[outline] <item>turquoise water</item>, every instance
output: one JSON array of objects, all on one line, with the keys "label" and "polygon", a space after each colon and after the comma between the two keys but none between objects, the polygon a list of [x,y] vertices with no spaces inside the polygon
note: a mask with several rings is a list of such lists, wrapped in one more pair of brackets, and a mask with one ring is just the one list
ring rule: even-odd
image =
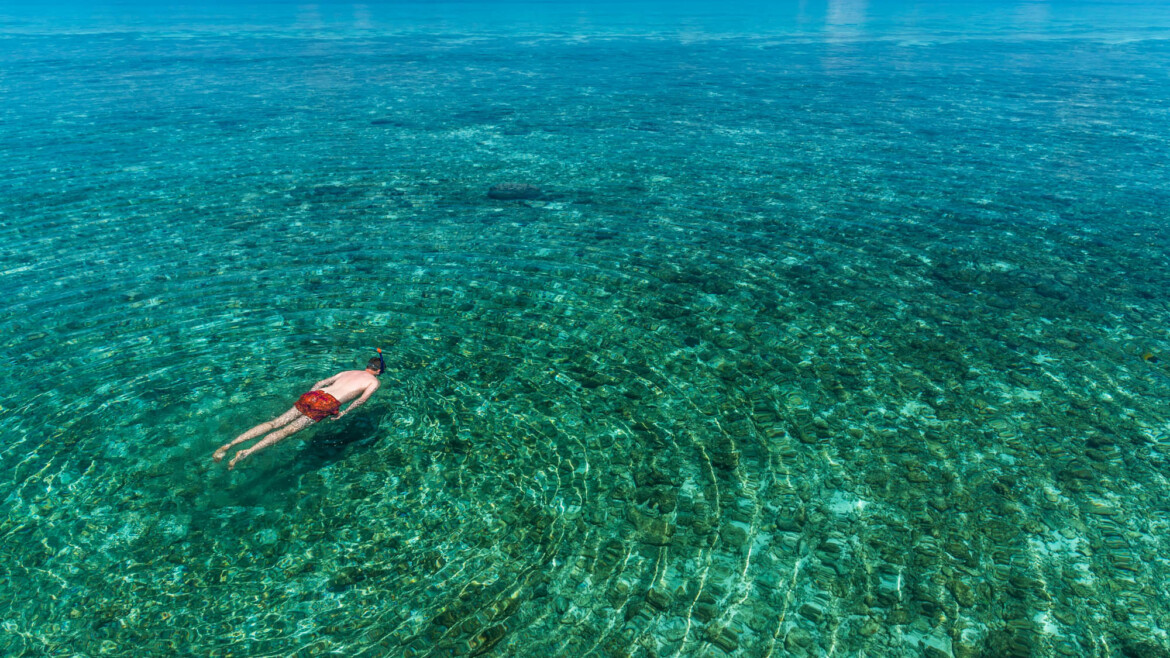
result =
[{"label": "turquoise water", "polygon": [[[0,338],[3,655],[1165,656],[1170,655],[1170,396],[1170,186],[1170,12],[1163,4],[1002,2],[943,9],[922,4],[830,1],[782,7],[708,3],[193,5],[160,13],[137,5],[0,8]],[[382,390],[358,412],[288,439],[228,473],[210,454],[239,433],[286,410],[315,380],[363,364],[377,346],[387,354]],[[534,200],[492,200],[487,190],[508,181],[542,188]]]}]

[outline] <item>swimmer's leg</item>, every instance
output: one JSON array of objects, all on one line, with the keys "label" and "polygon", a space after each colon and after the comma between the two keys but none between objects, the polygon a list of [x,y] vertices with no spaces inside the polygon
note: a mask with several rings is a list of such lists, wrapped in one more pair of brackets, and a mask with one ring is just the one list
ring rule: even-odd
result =
[{"label": "swimmer's leg", "polygon": [[215,462],[220,462],[224,457],[229,449],[239,444],[271,431],[282,427],[288,424],[294,420],[299,416],[304,417],[295,407],[293,407],[280,416],[270,421],[257,425],[221,447],[212,455]]},{"label": "swimmer's leg", "polygon": [[308,417],[303,415],[281,429],[273,432],[251,447],[246,449],[240,450],[229,463],[228,469],[233,470],[236,463],[259,451],[264,449],[313,424],[315,422]]}]

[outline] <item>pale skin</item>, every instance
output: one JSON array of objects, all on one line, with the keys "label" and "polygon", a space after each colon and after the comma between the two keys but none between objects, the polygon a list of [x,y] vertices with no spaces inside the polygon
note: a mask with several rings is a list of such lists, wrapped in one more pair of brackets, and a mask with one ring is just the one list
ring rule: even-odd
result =
[{"label": "pale skin", "polygon": [[[269,447],[315,423],[312,419],[298,411],[295,406],[273,420],[257,425],[215,451],[213,458],[215,462],[220,462],[232,447],[265,434],[264,438],[250,447],[238,451],[228,463],[228,470],[232,470],[237,463],[262,450]],[[333,396],[342,404],[353,401],[347,408],[331,419],[338,420],[364,403],[378,390],[380,384],[377,378],[382,372],[375,367],[362,370],[344,371],[314,384],[311,390],[321,390]]]}]

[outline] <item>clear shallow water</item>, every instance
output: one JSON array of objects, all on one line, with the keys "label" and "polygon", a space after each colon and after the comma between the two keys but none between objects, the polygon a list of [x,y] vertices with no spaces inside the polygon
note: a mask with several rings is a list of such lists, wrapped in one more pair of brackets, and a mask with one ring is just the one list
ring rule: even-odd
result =
[{"label": "clear shallow water", "polygon": [[[150,16],[132,6],[55,16],[7,10],[0,43],[0,223],[2,479],[4,654],[288,655],[1166,655],[1167,635],[1168,282],[1166,208],[1168,53],[1155,6],[1128,14],[1113,5],[987,5],[953,16],[905,5],[832,3],[751,23],[704,9],[542,7],[501,29],[489,8],[321,5],[317,24],[282,5]],[[313,380],[362,362],[380,345],[391,365],[382,390],[360,413],[286,441],[229,474],[209,460],[214,447],[285,409]],[[524,203],[489,200],[486,189],[505,180],[541,185],[545,197]]]}]

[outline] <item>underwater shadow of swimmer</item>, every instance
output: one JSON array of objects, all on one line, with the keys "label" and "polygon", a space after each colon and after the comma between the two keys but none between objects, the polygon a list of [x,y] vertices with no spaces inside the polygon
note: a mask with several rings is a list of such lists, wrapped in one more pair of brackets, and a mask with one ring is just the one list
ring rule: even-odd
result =
[{"label": "underwater shadow of swimmer", "polygon": [[384,414],[373,414],[367,413],[355,418],[335,422],[331,421],[329,425],[318,429],[312,438],[304,444],[302,449],[295,459],[301,464],[313,464],[313,469],[339,461],[350,446],[361,445],[366,448],[373,447],[380,435],[378,431]]},{"label": "underwater shadow of swimmer", "polygon": [[382,433],[378,431],[385,413],[375,414],[367,412],[355,417],[336,422],[329,420],[321,421],[296,453],[278,454],[281,464],[270,461],[263,466],[263,474],[252,481],[245,491],[236,490],[236,504],[245,505],[271,506],[276,496],[297,491],[301,477],[342,460],[351,448],[370,449],[375,445]]}]

